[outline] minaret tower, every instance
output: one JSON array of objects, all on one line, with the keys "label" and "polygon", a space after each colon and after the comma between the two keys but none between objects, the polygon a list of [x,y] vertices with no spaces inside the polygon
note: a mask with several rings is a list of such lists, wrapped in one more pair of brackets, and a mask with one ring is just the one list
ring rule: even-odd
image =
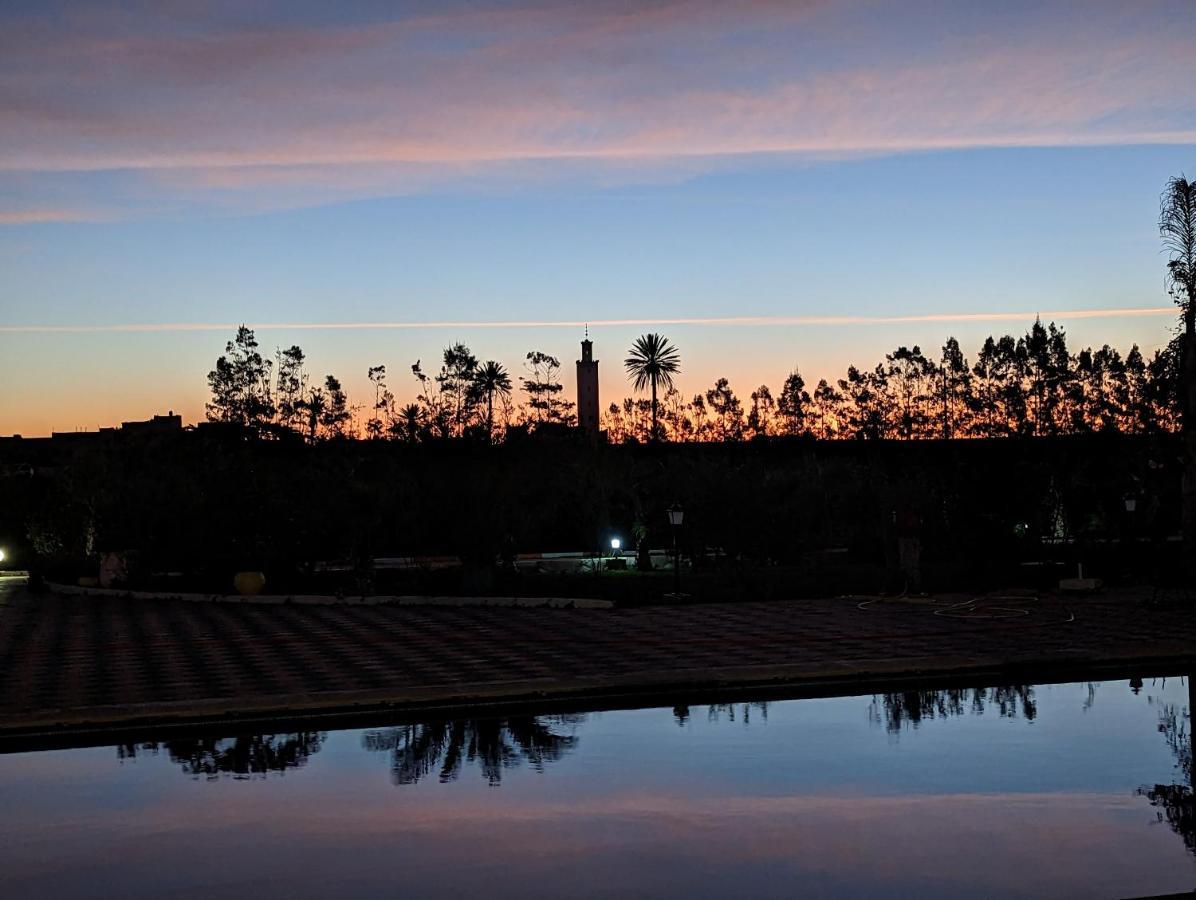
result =
[{"label": "minaret tower", "polygon": [[577,411],[579,427],[588,434],[597,435],[599,430],[599,404],[598,361],[593,359],[593,346],[588,337],[588,325],[586,326],[585,338],[581,343],[581,359],[577,361]]}]

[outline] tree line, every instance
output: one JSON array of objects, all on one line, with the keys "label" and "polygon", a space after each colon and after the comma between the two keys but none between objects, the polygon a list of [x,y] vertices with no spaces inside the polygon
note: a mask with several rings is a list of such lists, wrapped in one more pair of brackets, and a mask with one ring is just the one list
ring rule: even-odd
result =
[{"label": "tree line", "polygon": [[[904,439],[1036,436],[1102,432],[1142,434],[1177,430],[1181,340],[1177,338],[1148,358],[1134,345],[1124,354],[1108,345],[1072,351],[1062,328],[1036,320],[1023,336],[989,336],[970,360],[953,337],[931,356],[918,347],[898,346],[871,369],[849,365],[843,378],[819,381],[811,390],[798,369],[790,372],[777,392],[764,383],[741,399],[725,377],[693,396],[685,396],[672,382],[680,370],[680,354],[663,336],[643,335],[624,363],[635,389],[651,393],[612,403],[603,411],[602,424],[611,442],[688,441],[735,441],[781,436],[808,436],[818,439]],[[212,396],[206,408],[209,420],[241,424],[269,435],[298,434],[311,441],[348,437],[413,442],[441,439],[503,440],[511,431],[576,425],[575,405],[564,398],[560,359],[537,349],[528,353],[516,396],[514,380],[503,365],[493,360],[482,361],[462,342],[444,348],[438,371],[426,371],[419,360],[411,368],[417,394],[411,403],[398,404],[382,364],[367,369],[374,396],[353,405],[335,375],[313,380],[305,370],[305,354],[298,345],[276,351],[272,360],[261,353],[253,330],[242,325],[208,376]]]},{"label": "tree line", "polygon": [[312,442],[342,438],[394,439],[412,443],[436,439],[478,439],[495,443],[513,427],[533,429],[549,425],[575,425],[574,404],[564,399],[560,359],[539,350],[528,352],[520,387],[524,402],[514,403],[512,375],[495,360],[480,361],[467,346],[459,342],[443,349],[439,371],[426,372],[420,359],[410,367],[417,391],[414,402],[399,404],[389,384],[385,365],[369,366],[367,376],[374,394],[366,404],[351,404],[339,378],[327,374],[322,381],[311,377],[305,369],[306,353],[298,346],[276,350],[273,359],[262,353],[253,330],[242,324],[207,377],[211,395],[206,407],[207,420],[244,426],[266,437],[301,436]]},{"label": "tree line", "polygon": [[654,412],[652,400],[629,398],[609,406],[603,418],[611,441],[650,440],[654,433],[662,439],[682,441],[736,441],[760,437],[808,435],[818,439],[904,439],[1032,436],[1113,431],[1136,434],[1175,431],[1179,347],[1176,340],[1147,359],[1135,344],[1125,355],[1108,345],[1071,352],[1062,328],[1036,320],[1024,336],[988,337],[973,359],[967,359],[955,338],[949,338],[939,353],[928,355],[918,346],[896,348],[871,369],[851,365],[839,380],[821,379],[811,390],[799,370],[791,372],[776,393],[765,383],[741,399],[725,378],[719,378],[710,389],[688,398],[670,384]]},{"label": "tree line", "polygon": [[[1036,320],[1023,336],[988,337],[971,360],[953,337],[937,353],[925,354],[919,345],[898,347],[872,368],[848,367],[843,379],[819,381],[810,391],[796,367],[776,392],[762,384],[742,400],[723,377],[708,390],[686,398],[673,383],[682,363],[677,348],[659,334],[637,338],[623,364],[636,391],[650,394],[613,403],[602,414],[602,426],[611,442],[700,441],[734,442],[759,437],[808,435],[820,439],[901,439],[1033,436],[1102,432],[1149,433],[1185,430],[1189,460],[1189,535],[1196,544],[1196,184],[1179,175],[1169,180],[1160,200],[1159,230],[1167,260],[1165,286],[1181,310],[1181,327],[1171,342],[1147,359],[1135,344],[1125,355],[1108,345],[1072,352],[1062,328]],[[537,349],[527,353],[517,402],[510,373],[496,360],[481,361],[463,342],[444,348],[438,372],[425,372],[420,360],[410,367],[418,389],[414,402],[398,405],[382,364],[368,369],[374,396],[365,404],[350,404],[340,381],[332,375],[313,382],[304,370],[305,354],[297,345],[263,357],[252,329],[242,325],[208,376],[212,397],[206,408],[209,420],[245,425],[268,435],[300,434],[312,441],[349,436],[417,442],[433,439],[472,438],[495,444],[515,430],[576,425],[575,405],[565,398],[560,359]]]}]

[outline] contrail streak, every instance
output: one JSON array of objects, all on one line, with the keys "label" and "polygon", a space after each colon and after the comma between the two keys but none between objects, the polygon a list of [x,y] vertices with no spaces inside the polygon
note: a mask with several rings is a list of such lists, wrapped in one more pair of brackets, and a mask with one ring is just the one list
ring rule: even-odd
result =
[{"label": "contrail streak", "polygon": [[[257,330],[377,330],[479,329],[505,329],[652,326],[668,325],[745,327],[756,326],[858,326],[927,322],[979,322],[1024,321],[1038,316],[1045,319],[1137,318],[1179,315],[1175,307],[1143,307],[1137,308],[1002,312],[951,313],[886,316],[816,316],[649,317],[589,320],[432,321],[364,322],[249,322],[243,323]],[[240,323],[136,323],[101,325],[0,325],[0,334],[17,334],[205,332],[235,330]]]}]

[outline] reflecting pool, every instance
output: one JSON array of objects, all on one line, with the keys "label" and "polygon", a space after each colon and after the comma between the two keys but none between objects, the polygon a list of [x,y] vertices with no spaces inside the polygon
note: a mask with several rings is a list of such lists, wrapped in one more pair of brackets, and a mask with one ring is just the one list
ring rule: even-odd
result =
[{"label": "reflecting pool", "polygon": [[100,747],[0,755],[0,895],[7,897],[389,897],[402,896],[579,897],[677,896],[1134,897],[1196,888],[1196,850],[1189,684],[1181,677],[1113,682],[932,690],[862,696],[405,723],[369,729],[173,737]]}]

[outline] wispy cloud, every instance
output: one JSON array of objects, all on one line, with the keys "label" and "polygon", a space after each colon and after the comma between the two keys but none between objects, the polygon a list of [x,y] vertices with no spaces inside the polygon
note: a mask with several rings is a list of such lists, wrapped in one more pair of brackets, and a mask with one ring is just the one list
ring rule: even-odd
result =
[{"label": "wispy cloud", "polygon": [[11,225],[25,225],[43,223],[80,222],[94,220],[95,216],[91,214],[73,210],[51,209],[31,209],[27,210],[0,210],[0,226]]},{"label": "wispy cloud", "polygon": [[1196,79],[1195,27],[1179,2],[1045,4],[1013,14],[991,9],[914,2],[887,9],[866,2],[757,2],[736,5],[680,0],[631,6],[609,3],[490,7],[376,20],[345,17],[330,24],[289,20],[286,7],[255,22],[145,10],[143,15],[78,13],[64,24],[49,18],[0,19],[0,172],[140,171],[155,191],[191,202],[242,202],[265,206],[411,191],[472,178],[525,178],[550,162],[597,167],[630,178],[680,167],[732,165],[746,156],[786,154],[814,158],[989,147],[1196,143],[1196,104],[1175,89]]},{"label": "wispy cloud", "polygon": [[[964,312],[885,316],[748,316],[722,317],[652,317],[585,320],[546,319],[540,320],[438,321],[328,322],[266,322],[244,323],[259,330],[307,330],[314,331],[369,330],[490,329],[509,329],[656,326],[674,325],[732,327],[791,326],[869,326],[926,322],[979,322],[1028,321],[1038,317],[1059,321],[1089,319],[1158,317],[1178,315],[1174,307],[1126,308],[1001,312]],[[236,329],[240,323],[136,323],[101,325],[0,325],[0,333],[17,334],[197,332],[227,331]]]}]

